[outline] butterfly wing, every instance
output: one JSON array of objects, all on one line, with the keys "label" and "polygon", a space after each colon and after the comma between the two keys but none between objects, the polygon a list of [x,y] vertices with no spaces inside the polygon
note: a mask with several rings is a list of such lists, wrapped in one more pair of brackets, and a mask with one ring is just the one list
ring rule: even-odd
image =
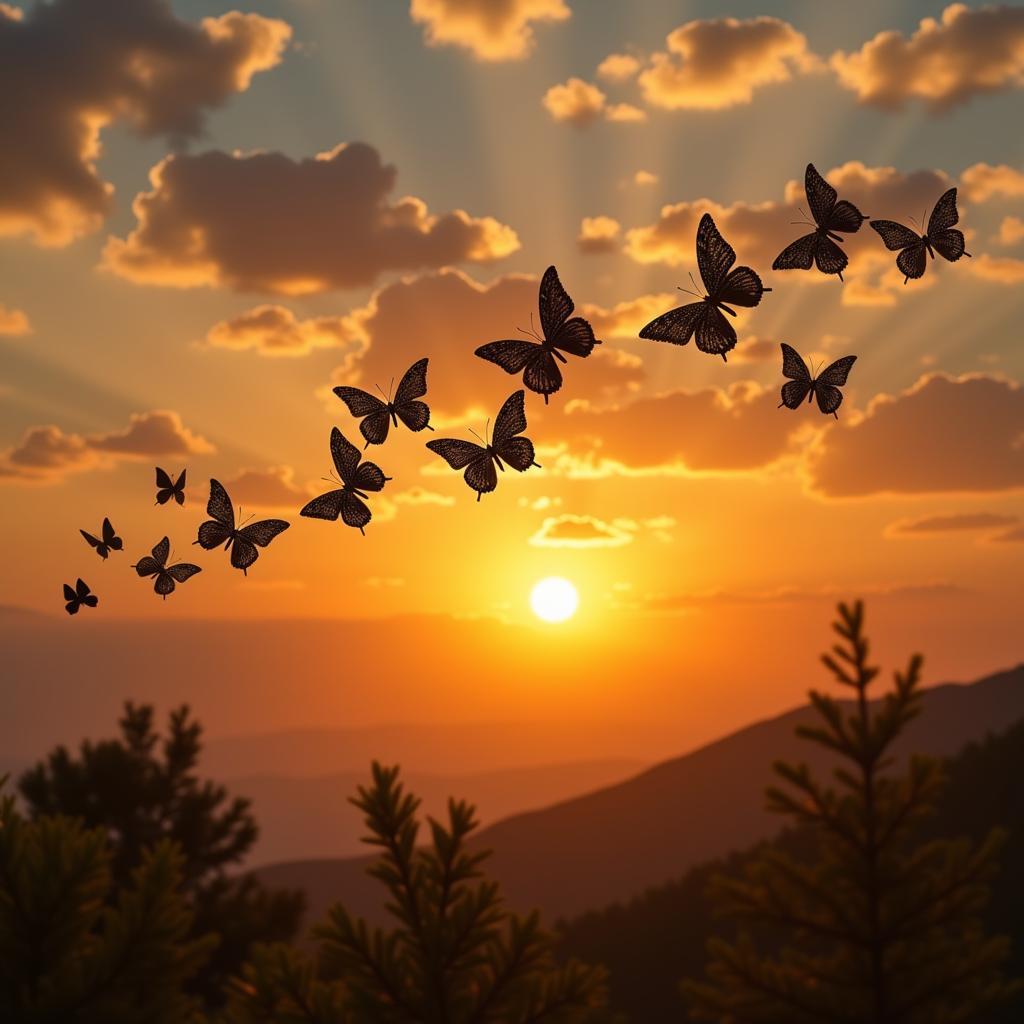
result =
[{"label": "butterfly wing", "polygon": [[772,264],[772,270],[809,270],[817,253],[818,243],[821,236],[815,231],[799,238],[788,246],[777,256]]},{"label": "butterfly wing", "polygon": [[152,550],[152,557],[161,568],[165,565],[170,552],[170,544],[169,539],[166,535]]},{"label": "butterfly wing", "polygon": [[937,202],[929,218],[927,232],[929,238],[933,238],[938,234],[952,227],[959,222],[958,211],[956,206],[957,190],[955,186],[946,191]]},{"label": "butterfly wing", "polygon": [[484,451],[483,455],[470,463],[465,470],[464,479],[467,484],[480,495],[494,491],[497,485],[497,472],[494,461],[490,454]]},{"label": "butterfly wing", "polygon": [[97,538],[89,533],[80,529],[80,533],[83,537],[92,547],[96,549],[98,554],[105,559],[108,557],[108,546]]},{"label": "butterfly wing", "polygon": [[758,274],[749,267],[745,266],[740,266],[731,271],[721,283],[715,297],[718,303],[748,307],[753,307],[759,304],[764,292],[763,284]]},{"label": "butterfly wing", "polygon": [[478,347],[475,351],[475,355],[490,362],[494,363],[510,374],[516,374],[523,371],[538,350],[543,352],[543,346],[536,343],[518,339],[508,339],[492,342]]},{"label": "butterfly wing", "polygon": [[535,450],[532,441],[525,437],[513,437],[496,449],[498,455],[502,460],[513,468],[520,472],[524,471],[534,464],[535,456]]},{"label": "butterfly wing", "polygon": [[721,355],[724,359],[726,353],[736,346],[737,340],[736,332],[724,315],[716,308],[709,304],[705,304],[704,313],[697,326],[696,335],[696,345],[699,350],[708,354]]},{"label": "butterfly wing", "polygon": [[828,237],[819,237],[819,242],[816,250],[815,259],[816,266],[821,273],[828,275],[837,274],[841,277],[842,271],[848,266],[848,258],[842,248]]},{"label": "butterfly wing", "polygon": [[707,305],[703,302],[696,302],[672,309],[654,319],[640,330],[639,337],[643,339],[654,340],[680,345],[686,345],[693,335]]},{"label": "butterfly wing", "polygon": [[162,571],[162,565],[149,555],[141,557],[134,567],[139,577],[152,576]]},{"label": "butterfly wing", "polygon": [[372,519],[372,513],[366,504],[356,495],[347,491],[343,491],[341,499],[341,518],[346,525],[362,530]]},{"label": "butterfly wing", "polygon": [[857,356],[846,356],[832,363],[824,370],[813,383],[815,395],[819,408],[823,414],[835,414],[844,399],[840,388],[846,384],[850,370],[856,360]]},{"label": "butterfly wing", "polygon": [[792,409],[797,409],[807,397],[812,387],[812,380],[809,369],[800,355],[788,344],[782,342],[781,347],[783,358],[783,375],[790,380],[782,386],[781,393],[782,405]]},{"label": "butterfly wing", "polygon": [[426,403],[417,400],[427,393],[426,377],[428,366],[428,358],[423,358],[414,363],[400,381],[393,400],[393,407],[396,415],[411,431],[419,432],[429,425],[430,410]]},{"label": "butterfly wing", "polygon": [[176,501],[179,505],[183,505],[185,497],[184,490],[186,479],[186,474],[187,470],[184,468],[178,478],[173,485],[173,495]]},{"label": "butterfly wing", "polygon": [[75,591],[75,596],[78,603],[90,607],[96,607],[98,603],[98,598],[92,594],[88,585],[79,577],[76,582]]},{"label": "butterfly wing", "polygon": [[962,232],[956,229],[945,229],[930,239],[934,249],[948,261],[955,262],[965,254],[965,238]]},{"label": "butterfly wing", "polygon": [[167,574],[171,576],[176,582],[183,583],[202,570],[200,566],[190,563],[178,563],[166,569]]},{"label": "butterfly wing", "polygon": [[375,463],[367,461],[362,463],[358,468],[354,477],[354,486],[356,490],[377,492],[382,490],[388,478],[384,474],[382,470]]},{"label": "butterfly wing", "polygon": [[430,441],[425,444],[427,448],[444,458],[451,468],[457,470],[466,468],[469,464],[487,454],[485,448],[472,442],[456,439],[443,438]]},{"label": "butterfly wing", "polygon": [[357,388],[340,386],[333,389],[334,393],[345,403],[352,415],[363,418],[358,429],[368,444],[382,444],[387,438],[390,425],[390,419],[387,404],[374,396]]},{"label": "butterfly wing", "polygon": [[219,524],[227,528],[229,532],[234,532],[235,520],[233,507],[229,496],[222,484],[214,478],[210,480],[210,494],[207,506],[207,512],[210,517]]},{"label": "butterfly wing", "polygon": [[105,518],[102,525],[103,541],[105,545],[114,550],[121,550],[123,547],[123,540],[117,536],[109,518]]},{"label": "butterfly wing", "polygon": [[414,432],[422,431],[429,425],[430,413],[429,406],[422,401],[414,400],[395,407],[395,413],[408,429]]},{"label": "butterfly wing", "polygon": [[823,178],[813,165],[809,163],[806,168],[805,175],[805,191],[810,210],[815,221],[820,226],[825,226],[832,214],[838,197],[836,190]]},{"label": "butterfly wing", "polygon": [[250,543],[263,547],[267,546],[281,533],[288,529],[290,525],[287,521],[276,519],[269,519],[249,524],[237,531],[237,536]]},{"label": "butterfly wing", "polygon": [[157,503],[164,504],[171,498],[174,490],[174,485],[169,475],[161,467],[156,467],[155,471],[157,491],[156,498]]},{"label": "butterfly wing", "polygon": [[336,521],[341,511],[343,496],[345,492],[342,488],[325,493],[311,500],[300,510],[299,515],[303,517],[320,519],[330,521]]},{"label": "butterfly wing", "polygon": [[161,569],[157,574],[154,584],[154,591],[159,595],[165,598],[174,591],[176,585],[173,577],[167,569]]},{"label": "butterfly wing", "polygon": [[560,326],[549,340],[553,347],[577,356],[584,358],[590,354],[594,346],[601,343],[595,336],[591,324],[581,317],[573,317]]},{"label": "butterfly wing", "polygon": [[893,221],[887,220],[872,220],[869,225],[879,234],[887,248],[892,251],[923,244],[921,236],[908,228]]},{"label": "butterfly wing", "polygon": [[841,200],[835,206],[828,221],[823,225],[827,230],[851,233],[857,232],[866,218],[855,205],[846,200]]},{"label": "butterfly wing", "polygon": [[527,424],[525,413],[525,392],[521,390],[510,395],[503,404],[496,417],[492,442],[495,449],[502,447],[512,437],[525,431]]},{"label": "butterfly wing", "polygon": [[79,604],[75,590],[69,585],[65,583],[63,586],[63,592],[66,610],[69,615],[73,615],[77,613],[79,609]]},{"label": "butterfly wing", "polygon": [[926,268],[926,249],[924,241],[919,239],[916,243],[901,251],[897,257],[896,263],[898,268],[905,276],[905,284],[907,279],[918,279],[923,276]]},{"label": "butterfly wing", "polygon": [[524,385],[530,390],[546,397],[558,391],[562,386],[563,378],[554,356],[543,347],[535,346],[536,351],[531,357],[526,366],[523,378]]},{"label": "butterfly wing", "polygon": [[539,311],[543,335],[548,342],[552,342],[561,327],[573,312],[574,304],[562,285],[554,266],[549,266],[543,275],[539,288]]},{"label": "butterfly wing", "polygon": [[342,481],[348,485],[352,482],[361,457],[359,450],[344,437],[338,428],[333,427],[330,437],[330,447],[333,461],[337,472]]},{"label": "butterfly wing", "polygon": [[734,251],[721,235],[710,214],[704,213],[699,224],[696,239],[697,262],[702,280],[709,295],[716,296],[736,258]]}]

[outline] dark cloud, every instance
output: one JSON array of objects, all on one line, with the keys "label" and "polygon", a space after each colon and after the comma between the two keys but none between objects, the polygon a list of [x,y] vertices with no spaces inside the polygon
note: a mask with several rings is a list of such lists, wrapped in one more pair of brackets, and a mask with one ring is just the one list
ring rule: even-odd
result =
[{"label": "dark cloud", "polygon": [[234,155],[218,151],[166,157],[150,173],[152,189],[137,196],[132,206],[138,222],[126,239],[110,238],[104,253],[105,267],[135,282],[185,287],[212,285],[283,294],[305,294],[370,284],[385,270],[406,270],[465,262],[490,262],[514,252],[520,244],[514,230],[489,217],[475,218],[460,210],[435,217],[421,200],[410,196],[389,203],[397,172],[369,145],[352,142],[312,158],[296,160],[276,151]]},{"label": "dark cloud", "polygon": [[925,536],[948,532],[992,530],[1013,525],[1018,521],[1018,517],[1009,515],[982,512],[939,515],[897,521],[886,528],[886,536]]}]

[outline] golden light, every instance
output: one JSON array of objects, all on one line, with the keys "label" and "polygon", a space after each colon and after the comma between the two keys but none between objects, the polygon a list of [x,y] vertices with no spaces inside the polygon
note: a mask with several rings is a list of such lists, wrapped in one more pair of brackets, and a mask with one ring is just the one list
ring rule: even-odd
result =
[{"label": "golden light", "polygon": [[576,587],[567,579],[560,577],[548,577],[535,584],[530,595],[530,604],[533,611],[541,620],[551,623],[558,623],[569,619],[577,610],[579,597]]}]

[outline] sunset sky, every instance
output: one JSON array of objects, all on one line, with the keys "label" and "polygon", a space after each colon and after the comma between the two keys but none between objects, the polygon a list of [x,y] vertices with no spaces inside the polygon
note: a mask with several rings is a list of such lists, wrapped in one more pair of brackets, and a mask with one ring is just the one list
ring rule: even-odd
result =
[{"label": "sunset sky", "polygon": [[[932,677],[977,675],[1021,660],[1024,562],[1024,132],[1024,7],[880,2],[837,4],[591,0],[261,0],[237,3],[136,0],[7,2],[0,16],[0,505],[4,538],[0,603],[58,616],[65,636],[111,621],[198,619],[480,617],[530,625],[529,588],[545,575],[567,576],[580,589],[580,613],[567,625],[537,627],[538,642],[591,671],[601,691],[632,686],[623,651],[636,636],[653,638],[644,660],[669,678],[675,665],[713,681],[721,654],[735,680],[768,658],[776,680],[758,710],[799,700],[836,598],[864,595],[897,645],[933,651]],[[537,280],[550,263],[603,343],[590,360],[571,359],[551,405],[527,393],[527,417],[542,469],[506,474],[482,502],[423,443],[480,430],[518,383],[472,352],[536,318]],[[866,214],[910,224],[954,184],[971,260],[930,262],[923,280],[904,285],[893,258],[867,224],[849,240],[846,280],[769,269],[776,253],[797,236],[808,161]],[[339,383],[382,388],[425,355],[435,435],[398,430],[368,454],[393,480],[369,501],[375,517],[365,532],[298,517],[298,508],[329,486],[331,426],[359,442],[357,424],[329,389]],[[697,222],[705,211],[772,292],[738,320],[739,345],[729,362],[636,337],[647,320],[686,299]],[[292,522],[243,579],[223,552],[192,547],[213,476],[244,511]],[[778,410],[782,340],[816,361],[857,355],[838,423],[808,407]],[[204,570],[163,603],[128,566],[164,537]],[[188,471],[187,505],[154,507],[153,466]],[[109,515],[127,548],[101,563],[77,531],[96,532]],[[72,620],[61,609],[61,585],[81,575],[101,599]],[[366,716],[404,720],[402,707]]]}]

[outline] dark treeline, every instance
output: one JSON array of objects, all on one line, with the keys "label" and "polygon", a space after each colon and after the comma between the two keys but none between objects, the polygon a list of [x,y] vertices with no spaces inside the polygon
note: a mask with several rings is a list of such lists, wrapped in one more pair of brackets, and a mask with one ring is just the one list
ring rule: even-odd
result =
[{"label": "dark treeline", "polygon": [[879,704],[860,605],[840,607],[836,645],[824,661],[838,683],[855,695],[852,712],[824,693],[811,693],[819,724],[800,728],[802,738],[835,752],[840,767],[831,779],[815,779],[803,765],[778,764],[766,799],[786,826],[776,839],[697,868],[631,902],[582,915],[548,934],[537,915],[514,915],[487,874],[486,855],[466,845],[477,824],[472,806],[453,800],[443,821],[421,818],[417,797],[404,791],[397,769],[374,765],[370,781],[353,797],[378,858],[370,874],[386,890],[391,926],[375,929],[339,905],[301,936],[302,895],[269,889],[236,869],[259,834],[248,804],[198,776],[201,730],[185,708],[173,713],[162,738],[154,728],[152,709],[127,706],[118,739],[83,744],[76,755],[61,747],[19,780],[20,806],[8,787],[0,800],[0,1019],[18,1024],[495,1024],[657,1024],[701,1019],[730,1024],[1008,1024],[1023,1017],[1024,950],[1017,938],[1024,915],[1024,825],[1024,722],[944,763],[919,757],[897,764],[890,749],[920,709],[920,658],[895,675]]}]

